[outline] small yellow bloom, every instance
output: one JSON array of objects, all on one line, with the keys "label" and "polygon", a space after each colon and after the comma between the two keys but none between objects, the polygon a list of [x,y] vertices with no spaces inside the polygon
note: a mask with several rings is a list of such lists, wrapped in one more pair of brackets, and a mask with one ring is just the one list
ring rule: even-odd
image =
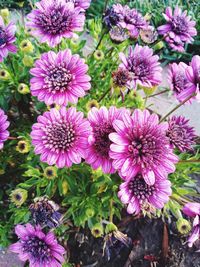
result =
[{"label": "small yellow bloom", "polygon": [[11,77],[9,72],[8,71],[4,69],[0,69],[0,80],[1,80],[5,81],[10,80]]},{"label": "small yellow bloom", "polygon": [[32,53],[34,51],[34,47],[30,41],[28,40],[24,40],[20,43],[20,47],[21,51],[22,51],[26,53]]},{"label": "small yellow bloom", "polygon": [[20,189],[16,189],[12,191],[10,195],[11,201],[13,203],[17,206],[19,207],[26,201],[28,194],[28,192],[24,189],[18,188]]},{"label": "small yellow bloom", "polygon": [[103,235],[104,231],[102,224],[98,223],[94,225],[91,230],[92,235],[96,238],[101,237]]},{"label": "small yellow bloom", "polygon": [[44,171],[44,176],[49,179],[53,179],[57,177],[57,171],[56,167],[49,166],[45,168]]},{"label": "small yellow bloom", "polygon": [[24,140],[25,141],[20,140],[22,141],[19,141],[16,147],[16,151],[18,151],[20,153],[24,154],[29,152],[30,150],[30,146],[29,142]]},{"label": "small yellow bloom", "polygon": [[180,233],[184,235],[188,234],[190,232],[191,228],[190,222],[183,218],[179,218],[177,222],[176,223],[177,228]]},{"label": "small yellow bloom", "polygon": [[24,65],[24,66],[31,67],[33,66],[34,62],[33,58],[31,56],[25,55],[22,60],[22,61]]},{"label": "small yellow bloom", "polygon": [[99,50],[96,50],[94,53],[94,58],[97,60],[103,60],[104,59],[104,55],[103,51]]},{"label": "small yellow bloom", "polygon": [[24,95],[29,93],[30,91],[29,87],[27,87],[29,86],[23,83],[20,83],[17,89],[19,93]]},{"label": "small yellow bloom", "polygon": [[91,111],[89,110],[94,107],[99,108],[99,103],[95,100],[94,99],[89,101],[88,101],[86,105],[86,106],[87,111]]}]

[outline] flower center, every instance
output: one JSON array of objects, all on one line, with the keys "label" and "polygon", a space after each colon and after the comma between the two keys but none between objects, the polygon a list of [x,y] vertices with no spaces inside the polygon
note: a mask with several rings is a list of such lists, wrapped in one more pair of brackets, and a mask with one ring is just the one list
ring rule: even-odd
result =
[{"label": "flower center", "polygon": [[63,152],[63,153],[67,151],[73,146],[75,139],[75,131],[74,131],[72,123],[67,123],[62,121],[60,122],[55,122],[52,124],[46,126],[44,130],[46,134],[47,135],[43,137],[43,142],[46,148],[48,148],[52,151],[57,152]]},{"label": "flower center", "polygon": [[15,197],[16,200],[19,201],[23,198],[22,197],[20,194],[16,194]]},{"label": "flower center", "polygon": [[178,125],[174,124],[171,124],[169,129],[167,133],[167,135],[169,138],[171,143],[175,145],[176,146],[180,146],[185,142],[183,142],[186,138],[187,134],[186,130],[182,127]]},{"label": "flower center", "polygon": [[4,45],[6,42],[7,38],[6,33],[2,28],[1,26],[0,28],[0,46]]},{"label": "flower center", "polygon": [[147,60],[142,58],[138,55],[128,59],[129,70],[134,73],[135,79],[146,80],[148,75],[150,75],[151,72]]},{"label": "flower center", "polygon": [[45,88],[50,92],[54,94],[58,93],[56,92],[61,92],[61,93],[67,90],[68,83],[69,84],[72,80],[72,74],[70,74],[69,70],[67,70],[63,65],[62,63],[61,66],[54,66],[49,69],[49,73],[48,76],[46,76],[44,80],[45,82],[44,88]]},{"label": "flower center", "polygon": [[47,244],[42,240],[35,236],[32,237],[31,236],[28,240],[24,241],[24,240],[21,241],[23,245],[23,251],[30,254],[33,258],[37,260],[40,259],[40,262],[44,262],[48,260],[51,257],[50,250]]},{"label": "flower center", "polygon": [[45,32],[49,34],[55,35],[63,33],[69,26],[71,22],[70,16],[63,15],[61,11],[61,10],[55,8],[56,9],[52,10],[49,14],[43,13],[39,16],[37,24],[40,26],[42,26],[44,31]]},{"label": "flower center", "polygon": [[138,200],[142,202],[147,199],[148,199],[149,196],[153,195],[153,194],[155,190],[155,185],[149,186],[151,185],[146,184],[144,180],[141,175],[138,175],[134,180],[130,181],[129,185],[129,189],[133,196],[137,198]]},{"label": "flower center", "polygon": [[115,131],[112,125],[108,123],[104,123],[104,124],[97,126],[94,127],[93,132],[94,132],[95,144],[94,142],[95,150],[103,157],[108,157],[109,155],[109,151],[111,143],[110,139],[109,138],[109,134]]},{"label": "flower center", "polygon": [[179,72],[174,78],[173,81],[174,85],[174,89],[177,94],[178,94],[184,90],[186,82],[187,82],[187,78],[186,80],[184,73],[183,72]]},{"label": "flower center", "polygon": [[172,27],[174,32],[178,34],[181,33],[186,33],[188,29],[188,25],[186,19],[184,17],[180,16],[177,16],[173,18],[172,21]]}]

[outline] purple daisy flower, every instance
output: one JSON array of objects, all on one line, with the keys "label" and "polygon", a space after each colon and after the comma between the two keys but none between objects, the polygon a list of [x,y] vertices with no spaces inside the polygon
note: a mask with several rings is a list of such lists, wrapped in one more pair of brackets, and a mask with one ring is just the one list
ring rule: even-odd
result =
[{"label": "purple daisy flower", "polygon": [[16,27],[13,22],[9,23],[6,27],[5,25],[2,17],[0,15],[0,62],[4,61],[3,60],[3,58],[7,57],[9,52],[16,53],[17,49],[15,45],[12,44],[16,41],[15,35]]},{"label": "purple daisy flower", "polygon": [[125,53],[120,53],[119,56],[122,62],[119,67],[127,70],[134,75],[132,75],[132,81],[134,85],[135,89],[137,86],[144,87],[152,87],[156,86],[160,84],[162,80],[162,74],[161,76],[162,69],[159,62],[158,61],[159,57],[157,55],[153,55],[153,50],[147,46],[141,47],[143,46],[136,45],[134,49],[134,51],[132,47],[129,48],[129,53],[127,58],[124,54]]},{"label": "purple daisy flower", "polygon": [[200,56],[196,55],[192,58],[190,65],[190,66],[187,67],[186,72],[186,77],[188,78],[189,82],[187,88],[187,89],[191,95],[193,93],[197,93],[198,94],[194,97],[199,101],[200,101]]},{"label": "purple daisy flower", "polygon": [[60,110],[52,109],[48,112],[46,112],[42,115],[38,117],[38,122],[33,125],[31,135],[32,139],[32,143],[35,147],[35,154],[41,154],[40,158],[42,162],[46,162],[50,165],[56,164],[60,168],[66,167],[71,167],[73,163],[77,164],[81,163],[81,158],[85,158],[85,151],[87,147],[87,140],[91,130],[89,122],[83,118],[83,112],[77,112],[73,106],[67,110],[64,106]]},{"label": "purple daisy flower", "polygon": [[116,4],[114,5],[113,6],[114,11],[119,17],[119,21],[118,26],[119,24],[122,28],[126,28],[129,31],[131,38],[138,38],[140,30],[141,29],[145,28],[148,24],[147,22],[141,14],[135,9],[130,9],[127,5],[123,6],[120,4]]},{"label": "purple daisy flower", "polygon": [[125,112],[122,115],[122,120],[114,120],[113,126],[116,132],[109,135],[110,139],[113,143],[110,147],[110,156],[113,160],[113,167],[118,170],[121,177],[129,180],[139,173],[143,176],[146,183],[150,185],[154,185],[156,177],[160,179],[166,179],[168,174],[175,171],[175,167],[174,163],[178,162],[178,158],[169,146],[169,141],[166,135],[166,131],[168,127],[168,123],[163,123],[159,124],[158,116],[154,114],[152,115],[146,110],[143,111],[136,109],[132,115]]},{"label": "purple daisy flower", "polygon": [[137,174],[137,176],[132,179],[130,179],[126,181],[120,185],[120,191],[118,192],[118,196],[122,202],[124,204],[128,204],[127,211],[128,213],[133,214],[137,214],[142,210],[151,210],[152,205],[155,208],[159,209],[163,208],[164,204],[167,203],[172,192],[171,188],[171,184],[168,180],[164,179],[156,179],[154,185],[150,185],[146,184],[141,174]]},{"label": "purple daisy flower", "polygon": [[38,97],[39,101],[44,101],[48,105],[54,104],[63,105],[67,106],[68,102],[77,103],[79,97],[83,97],[85,95],[85,91],[89,90],[91,86],[89,82],[91,78],[87,74],[88,67],[85,63],[84,59],[80,58],[79,55],[72,55],[70,50],[68,48],[67,50],[61,51],[56,54],[56,53],[52,51],[42,54],[41,58],[35,62],[34,68],[31,69],[30,72],[35,77],[31,79],[31,91],[32,95]]},{"label": "purple daisy flower", "polygon": [[173,116],[173,117],[169,119],[168,124],[169,122],[169,126],[167,131],[167,135],[173,148],[176,147],[182,152],[185,152],[189,150],[192,150],[192,145],[196,144],[195,143],[195,141],[194,141],[196,137],[194,128],[188,125],[189,120],[182,116]]},{"label": "purple daisy flower", "polygon": [[45,1],[47,0],[43,0],[35,4],[37,9],[33,10],[27,17],[29,20],[27,26],[33,29],[32,33],[37,37],[39,36],[42,43],[47,42],[49,46],[54,47],[61,42],[63,37],[68,38],[76,37],[77,35],[73,32],[75,31],[79,32],[84,30],[83,29],[85,19],[85,15],[81,12],[82,8],[78,7],[74,7],[74,3],[66,3],[65,0],[51,0]]},{"label": "purple daisy flower", "polygon": [[90,5],[91,1],[92,0],[65,0],[67,4],[69,2],[74,4],[75,7],[79,7],[83,9],[84,10],[88,9]]},{"label": "purple daisy flower", "polygon": [[9,136],[9,131],[8,133],[7,129],[10,124],[7,120],[7,117],[2,109],[0,109],[0,149],[2,149],[5,141],[7,140]]},{"label": "purple daisy flower", "polygon": [[[188,98],[191,94],[195,92],[195,91],[194,87],[192,92],[192,90],[188,88],[188,83],[189,81],[186,75],[186,70],[188,66],[185,63],[181,62],[178,64],[174,63],[169,65],[168,72],[168,80],[170,87],[178,101],[181,102]],[[186,103],[191,103],[191,98],[190,100]]]},{"label": "purple daisy flower", "polygon": [[[193,224],[193,228],[192,233],[189,238],[188,241],[188,246],[191,247],[194,245],[197,245],[199,248],[199,245],[197,241],[199,241],[200,237],[200,203],[188,203],[184,205],[183,212],[188,216],[194,218]],[[200,249],[197,251],[200,252]]]},{"label": "purple daisy flower", "polygon": [[24,262],[29,261],[31,267],[44,267],[48,266],[55,267],[61,267],[64,260],[63,254],[65,253],[65,248],[59,245],[53,233],[51,232],[45,234],[42,230],[40,226],[33,227],[30,223],[25,225],[17,225],[15,228],[15,232],[17,236],[18,236],[20,240],[10,246],[10,251],[20,254],[19,255],[20,260]]},{"label": "purple daisy flower", "polygon": [[118,109],[112,105],[108,111],[106,107],[102,107],[98,110],[97,108],[93,107],[88,114],[88,119],[92,128],[92,132],[88,139],[87,155],[86,162],[91,165],[93,169],[97,169],[98,167],[102,167],[104,173],[114,173],[115,171],[112,165],[112,160],[109,155],[110,146],[111,142],[109,138],[109,134],[115,131],[113,127],[113,123],[115,119],[120,119],[121,115],[124,111],[124,109]]},{"label": "purple daisy flower", "polygon": [[165,38],[166,36],[166,41],[170,43],[168,44],[175,50],[182,51],[180,50],[184,51],[183,47],[185,43],[190,43],[194,40],[193,37],[197,35],[197,32],[195,28],[196,22],[192,20],[190,16],[187,16],[187,11],[182,12],[180,8],[177,5],[176,7],[173,14],[171,7],[167,7],[165,13],[163,15],[167,22],[168,23],[159,27],[158,26],[158,30],[159,34],[164,35]]}]

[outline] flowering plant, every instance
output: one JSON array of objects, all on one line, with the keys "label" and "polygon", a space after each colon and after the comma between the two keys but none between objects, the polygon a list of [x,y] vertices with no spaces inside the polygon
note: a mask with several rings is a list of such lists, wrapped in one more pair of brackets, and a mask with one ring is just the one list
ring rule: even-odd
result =
[{"label": "flowering plant", "polygon": [[[40,0],[30,4],[28,14],[16,15],[6,10],[0,12],[0,169],[1,182],[0,197],[2,205],[0,209],[0,245],[9,247],[10,251],[18,254],[21,261],[28,262],[30,267],[39,266],[66,266],[67,262],[75,263],[68,257],[70,233],[88,229],[95,238],[104,238],[104,250],[108,261],[115,242],[122,246],[134,248],[131,238],[119,231],[116,225],[129,216],[134,219],[143,217],[169,219],[177,222],[177,230],[182,234],[189,234],[181,228],[188,216],[194,219],[192,232],[188,240],[190,247],[195,246],[199,251],[199,220],[200,212],[198,202],[199,198],[192,175],[200,171],[199,132],[186,116],[174,114],[181,107],[192,108],[192,104],[200,102],[200,58],[195,49],[199,43],[197,32],[200,22],[192,11],[186,12],[186,6],[179,7],[175,5],[169,7],[157,6],[164,15],[153,16],[154,5],[136,7],[132,4],[106,2],[104,6],[89,0]],[[155,98],[161,95],[167,98],[173,96],[173,108],[164,113],[156,109]],[[95,14],[99,7],[101,13]]]}]

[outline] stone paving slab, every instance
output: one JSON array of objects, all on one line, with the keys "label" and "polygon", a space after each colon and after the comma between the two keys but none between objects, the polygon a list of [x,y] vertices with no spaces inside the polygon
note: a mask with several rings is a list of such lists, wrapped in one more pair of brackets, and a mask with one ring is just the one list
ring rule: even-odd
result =
[{"label": "stone paving slab", "polygon": [[0,247],[0,267],[24,267],[25,265],[24,263],[19,260],[18,255],[9,251],[5,249],[1,249]]}]

